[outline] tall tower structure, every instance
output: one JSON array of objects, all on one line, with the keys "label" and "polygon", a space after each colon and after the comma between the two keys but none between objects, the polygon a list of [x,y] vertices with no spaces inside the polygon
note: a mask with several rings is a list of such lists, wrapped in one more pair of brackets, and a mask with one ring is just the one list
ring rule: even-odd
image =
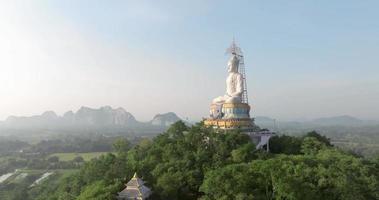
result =
[{"label": "tall tower structure", "polygon": [[238,47],[236,43],[234,37],[232,43],[226,50],[226,53],[232,56],[232,55],[236,55],[239,59],[239,73],[243,74],[242,75],[243,81],[243,88],[242,99],[242,103],[244,103],[248,104],[248,97],[247,88],[246,73],[244,59],[243,53],[240,47]]}]

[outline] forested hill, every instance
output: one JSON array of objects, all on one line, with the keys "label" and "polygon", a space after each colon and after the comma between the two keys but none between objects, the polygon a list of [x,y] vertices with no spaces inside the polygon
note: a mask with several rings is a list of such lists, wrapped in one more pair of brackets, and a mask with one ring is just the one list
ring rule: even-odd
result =
[{"label": "forested hill", "polygon": [[115,153],[110,153],[83,165],[79,171],[69,176],[47,180],[39,186],[31,189],[22,195],[22,199],[61,200],[115,199],[115,195],[123,189],[123,185],[136,171],[153,191],[152,199],[201,199],[205,200],[218,199],[238,199],[242,200],[255,199],[289,199],[293,200],[314,199],[344,199],[348,200],[379,199],[379,159],[373,159],[369,160],[338,149],[332,146],[327,138],[313,132],[301,137],[277,136],[272,139],[271,148],[271,153],[256,151],[254,145],[246,135],[237,132],[219,133],[200,124],[190,127],[181,122],[176,122],[164,133],[159,135],[152,140],[143,140],[137,145],[132,148],[126,140],[119,140],[114,145]]}]

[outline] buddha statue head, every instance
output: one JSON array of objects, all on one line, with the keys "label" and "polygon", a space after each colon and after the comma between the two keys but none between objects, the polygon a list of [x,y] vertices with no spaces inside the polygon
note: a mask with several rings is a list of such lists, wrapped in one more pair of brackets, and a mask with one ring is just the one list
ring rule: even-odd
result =
[{"label": "buddha statue head", "polygon": [[238,73],[239,60],[236,55],[234,55],[229,59],[228,64],[228,72],[231,73]]}]

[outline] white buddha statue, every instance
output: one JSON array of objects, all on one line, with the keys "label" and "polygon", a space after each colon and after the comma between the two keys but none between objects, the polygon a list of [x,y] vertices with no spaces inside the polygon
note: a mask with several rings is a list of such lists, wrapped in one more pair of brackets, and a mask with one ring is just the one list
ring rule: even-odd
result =
[{"label": "white buddha statue", "polygon": [[223,96],[218,97],[213,100],[213,104],[218,104],[220,105],[226,103],[241,103],[242,101],[243,87],[243,80],[242,76],[238,71],[239,64],[239,60],[236,55],[234,55],[229,59],[228,64],[228,72],[229,74],[226,80],[226,94]]}]

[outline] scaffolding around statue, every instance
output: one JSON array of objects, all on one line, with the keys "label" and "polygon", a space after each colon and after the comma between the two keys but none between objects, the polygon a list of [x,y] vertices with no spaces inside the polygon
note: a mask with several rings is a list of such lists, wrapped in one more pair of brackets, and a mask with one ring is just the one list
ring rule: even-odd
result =
[{"label": "scaffolding around statue", "polygon": [[[249,135],[256,144],[258,149],[266,145],[268,151],[268,142],[270,138],[274,133],[267,130],[261,130],[254,122],[254,118],[250,117],[251,108],[248,102],[248,98],[245,66],[243,53],[240,47],[238,47],[233,39],[231,46],[227,49],[226,53],[230,55],[231,57],[228,64],[229,70],[229,74],[226,81],[227,85],[227,94],[223,97],[219,97],[214,100],[213,101],[210,107],[210,117],[204,120],[205,125],[221,130],[234,130],[238,129]],[[240,101],[220,101],[222,98],[226,99],[229,97],[236,99],[240,99]],[[239,60],[236,66],[231,66],[235,60]],[[234,72],[229,68],[234,68],[238,68],[238,72]],[[241,96],[239,98],[230,97],[231,95]],[[242,83],[238,82],[242,79]]]}]

